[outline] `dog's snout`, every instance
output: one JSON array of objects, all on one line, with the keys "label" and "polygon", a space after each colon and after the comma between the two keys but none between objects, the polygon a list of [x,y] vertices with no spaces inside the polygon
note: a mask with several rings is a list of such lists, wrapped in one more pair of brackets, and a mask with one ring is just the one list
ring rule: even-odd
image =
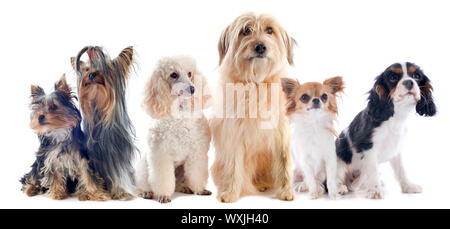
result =
[{"label": "dog's snout", "polygon": [[314,98],[312,101],[313,105],[312,103],[312,108],[315,109],[317,109],[321,107],[320,100],[318,98]]},{"label": "dog's snout", "polygon": [[40,124],[44,124],[43,123],[45,119],[45,116],[43,115],[39,115],[38,120]]},{"label": "dog's snout", "polygon": [[265,44],[261,43],[257,43],[254,47],[254,51],[259,54],[264,54],[267,48],[266,48]]},{"label": "dog's snout", "polygon": [[190,86],[189,89],[190,93],[193,94],[194,94],[195,90],[195,87],[194,86]]},{"label": "dog's snout", "polygon": [[413,87],[413,81],[411,80],[404,80],[402,84],[404,85],[406,89],[411,90]]},{"label": "dog's snout", "polygon": [[321,101],[317,98],[315,98],[312,100],[313,104],[319,104],[320,102]]},{"label": "dog's snout", "polygon": [[88,75],[89,79],[90,80],[94,80],[95,76],[96,78],[97,73],[95,72],[93,72]]}]

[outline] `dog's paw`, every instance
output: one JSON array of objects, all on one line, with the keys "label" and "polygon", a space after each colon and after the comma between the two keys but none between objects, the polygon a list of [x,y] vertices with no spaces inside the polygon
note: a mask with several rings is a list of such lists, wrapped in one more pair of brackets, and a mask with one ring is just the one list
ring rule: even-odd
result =
[{"label": "dog's paw", "polygon": [[335,192],[329,192],[328,195],[331,200],[337,200],[341,199],[341,195],[339,193]]},{"label": "dog's paw", "polygon": [[380,188],[376,187],[374,188],[369,188],[367,191],[366,197],[370,199],[382,199],[384,198],[384,194],[382,190]]},{"label": "dog's paw", "polygon": [[141,192],[137,195],[140,197],[146,199],[153,199],[154,195],[152,191],[146,191]]},{"label": "dog's paw", "polygon": [[197,195],[211,195],[212,193],[212,192],[206,189],[203,190],[199,192],[194,193]]},{"label": "dog's paw", "polygon": [[23,187],[23,190],[26,195],[30,197],[41,194],[43,193],[42,188],[32,185],[28,184]]},{"label": "dog's paw", "polygon": [[290,201],[294,200],[295,196],[294,192],[290,190],[277,194],[277,198],[284,201]]},{"label": "dog's paw", "polygon": [[407,184],[402,186],[402,192],[405,193],[421,193],[423,191],[421,186],[416,184],[409,183]]},{"label": "dog's paw", "polygon": [[113,200],[132,200],[136,197],[135,196],[129,193],[122,191],[119,192],[115,193],[111,196],[112,201]]},{"label": "dog's paw", "polygon": [[188,194],[194,194],[194,193],[189,187],[182,185],[184,186],[181,186],[177,187],[175,191],[178,192]]},{"label": "dog's paw", "polygon": [[300,183],[296,183],[294,187],[294,190],[297,192],[307,192],[308,190],[308,188],[305,182],[298,182]]},{"label": "dog's paw", "polygon": [[54,200],[62,200],[67,198],[69,196],[66,193],[62,192],[47,192],[46,196],[49,198],[53,199]]},{"label": "dog's paw", "polygon": [[260,186],[262,187],[257,187],[258,191],[261,192],[265,192],[269,190],[271,188],[268,186]]},{"label": "dog's paw", "polygon": [[78,199],[81,201],[105,201],[110,199],[110,196],[107,194],[103,192],[92,193],[88,192],[86,192],[78,194]]},{"label": "dog's paw", "polygon": [[217,199],[222,202],[227,203],[235,202],[239,199],[239,195],[237,193],[233,192],[225,191],[227,192],[223,192],[219,194],[218,193]]},{"label": "dog's paw", "polygon": [[164,196],[156,196],[155,199],[156,200],[161,203],[167,203],[171,202],[171,198],[170,196],[166,196],[162,195]]},{"label": "dog's paw", "polygon": [[340,184],[338,188],[338,192],[340,195],[344,195],[348,193],[349,191],[347,186],[343,184]]}]

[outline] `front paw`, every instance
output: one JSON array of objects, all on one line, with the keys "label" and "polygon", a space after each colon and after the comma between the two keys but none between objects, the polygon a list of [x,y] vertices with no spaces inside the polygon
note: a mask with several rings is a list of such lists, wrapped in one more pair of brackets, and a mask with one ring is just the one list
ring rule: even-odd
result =
[{"label": "front paw", "polygon": [[402,185],[402,192],[405,193],[421,193],[423,191],[421,186],[416,184],[408,183],[410,184]]},{"label": "front paw", "polygon": [[296,183],[294,187],[294,190],[297,192],[307,192],[308,190],[308,188],[305,182],[298,182],[300,183]]},{"label": "front paw", "polygon": [[161,196],[155,196],[155,200],[156,200],[161,203],[167,203],[171,202],[171,197],[169,196],[163,195]]},{"label": "front paw", "polygon": [[139,193],[138,196],[145,199],[153,199],[154,195],[152,191],[143,191]]},{"label": "front paw", "polygon": [[194,193],[197,195],[211,195],[212,193],[212,192],[206,189],[203,190],[199,192]]},{"label": "front paw", "polygon": [[338,189],[338,193],[341,195],[344,195],[348,193],[349,191],[347,186],[343,184],[339,185]]},{"label": "front paw", "polygon": [[384,194],[381,188],[377,187],[373,187],[375,188],[369,188],[367,191],[366,197],[370,199],[382,199],[384,198]]},{"label": "front paw", "polygon": [[230,203],[235,202],[239,199],[239,195],[236,192],[226,191],[219,194],[218,193],[217,199],[222,202],[226,203]]},{"label": "front paw", "polygon": [[47,192],[46,196],[49,198],[53,199],[54,200],[62,200],[67,198],[69,196],[64,192],[55,192],[49,191],[51,192]]},{"label": "front paw", "polygon": [[277,198],[284,201],[290,201],[294,200],[295,196],[293,191],[291,190],[286,191],[282,192],[277,195]]}]

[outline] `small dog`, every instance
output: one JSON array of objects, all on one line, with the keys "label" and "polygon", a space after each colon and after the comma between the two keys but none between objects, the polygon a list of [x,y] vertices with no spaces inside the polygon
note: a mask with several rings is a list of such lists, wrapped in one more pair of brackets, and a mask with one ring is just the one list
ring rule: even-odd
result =
[{"label": "small dog", "polygon": [[334,123],[337,119],[338,110],[336,98],[344,89],[344,83],[342,77],[334,77],[326,80],[322,83],[312,82],[301,84],[296,80],[287,78],[282,78],[283,89],[286,94],[287,100],[287,113],[294,127],[293,132],[293,142],[291,150],[296,167],[293,176],[300,179],[296,181],[297,191],[309,191],[311,199],[316,199],[326,191],[322,184],[326,181],[329,197],[334,200],[339,197],[338,191],[337,174],[337,159],[335,147],[335,137],[337,134],[334,128]]},{"label": "small dog", "polygon": [[[78,94],[80,101],[80,105],[83,116],[83,128],[87,136],[87,145],[94,170],[98,176],[104,180],[105,188],[110,194],[113,199],[133,199],[134,185],[134,179],[133,161],[135,157],[136,148],[134,144],[135,134],[131,121],[127,113],[125,95],[128,77],[133,63],[133,47],[126,47],[115,59],[110,59],[103,51],[101,47],[95,47],[89,46],[82,49],[77,56],[71,58],[71,63],[77,74],[78,82]],[[79,58],[87,52],[90,60],[86,63]]]},{"label": "small dog", "polygon": [[137,188],[140,196],[147,199],[155,199],[162,203],[170,202],[173,191],[201,195],[208,195],[212,193],[205,189],[208,178],[208,152],[211,138],[208,122],[202,112],[211,97],[207,89],[205,77],[198,71],[195,60],[187,56],[163,57],[158,63],[152,75],[146,84],[144,104],[145,109],[150,116],[157,120],[151,128],[148,140],[150,152],[141,159],[137,167],[136,176]]},{"label": "small dog", "polygon": [[[265,14],[257,15],[253,13],[246,13],[237,18],[222,32],[219,43],[220,84],[218,98],[218,104],[222,104],[224,98],[232,103],[224,109],[219,106],[211,123],[212,134],[216,151],[215,161],[212,167],[212,175],[215,183],[218,188],[218,200],[225,202],[235,202],[243,195],[254,194],[274,188],[280,200],[294,200],[294,194],[292,188],[292,161],[290,151],[290,131],[289,122],[285,114],[285,98],[282,91],[280,77],[287,76],[287,67],[293,63],[293,48],[295,42],[272,16]],[[225,88],[231,85],[236,89],[241,86],[247,90],[244,94],[240,93],[235,97],[233,93],[225,95]],[[236,115],[235,109],[244,109],[245,115],[240,115],[230,118],[228,114]],[[269,106],[270,114],[264,118],[262,107]],[[255,91],[260,95],[259,99],[253,99],[252,95],[245,95]],[[267,118],[272,119],[271,126],[264,126]],[[251,110],[259,109],[257,114],[253,116]],[[269,87],[271,93],[262,93]]]},{"label": "small dog", "polygon": [[81,116],[73,101],[73,95],[64,75],[55,85],[55,91],[47,96],[41,87],[33,85],[31,87],[31,108],[32,110],[30,126],[38,136],[40,141],[40,146],[36,156],[36,160],[32,166],[32,170],[20,180],[23,185],[22,189],[28,196],[32,196],[45,193],[50,198],[58,200],[64,199],[68,197],[73,193],[81,200],[93,200],[102,201],[110,198],[97,184],[98,182],[90,167],[89,155],[85,146],[85,137],[80,127]]},{"label": "small dog", "polygon": [[403,166],[400,152],[407,126],[407,117],[415,110],[420,116],[434,116],[436,112],[436,107],[434,103],[432,93],[433,89],[429,79],[417,65],[407,62],[405,63],[397,63],[390,66],[380,75],[376,77],[374,86],[369,92],[368,103],[367,107],[357,115],[348,128],[342,132],[336,142],[336,149],[337,155],[340,159],[338,163],[340,180],[341,184],[347,184],[351,190],[359,189],[366,189],[368,198],[377,199],[383,198],[382,183],[379,178],[378,164],[389,161],[404,193],[422,193],[422,188],[418,185],[411,183],[407,177]]}]

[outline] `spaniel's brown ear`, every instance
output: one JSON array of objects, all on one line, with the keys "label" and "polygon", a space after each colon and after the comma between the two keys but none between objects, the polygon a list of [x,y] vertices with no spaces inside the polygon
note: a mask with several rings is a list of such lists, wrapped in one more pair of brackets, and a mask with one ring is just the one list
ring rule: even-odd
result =
[{"label": "spaniel's brown ear", "polygon": [[295,97],[296,93],[300,86],[300,82],[299,84],[298,80],[289,78],[281,78],[282,88],[284,93],[285,93],[287,101],[286,108],[287,113],[289,113],[295,110],[296,105],[296,101]]},{"label": "spaniel's brown ear", "polygon": [[230,35],[231,25],[230,25],[223,31],[220,37],[218,45],[219,59],[219,65],[221,64],[228,50],[230,41],[229,40]]},{"label": "spaniel's brown ear", "polygon": [[419,115],[424,116],[433,116],[437,113],[437,109],[432,95],[433,89],[433,88],[430,81],[429,81],[428,77],[424,76],[423,82],[420,82],[419,85],[421,95],[421,99],[419,101],[416,105],[416,111]]},{"label": "spaniel's brown ear", "polygon": [[344,78],[340,76],[336,76],[325,80],[323,83],[329,91],[330,93],[334,95],[337,93],[343,92],[343,91],[345,87],[343,79]]}]

